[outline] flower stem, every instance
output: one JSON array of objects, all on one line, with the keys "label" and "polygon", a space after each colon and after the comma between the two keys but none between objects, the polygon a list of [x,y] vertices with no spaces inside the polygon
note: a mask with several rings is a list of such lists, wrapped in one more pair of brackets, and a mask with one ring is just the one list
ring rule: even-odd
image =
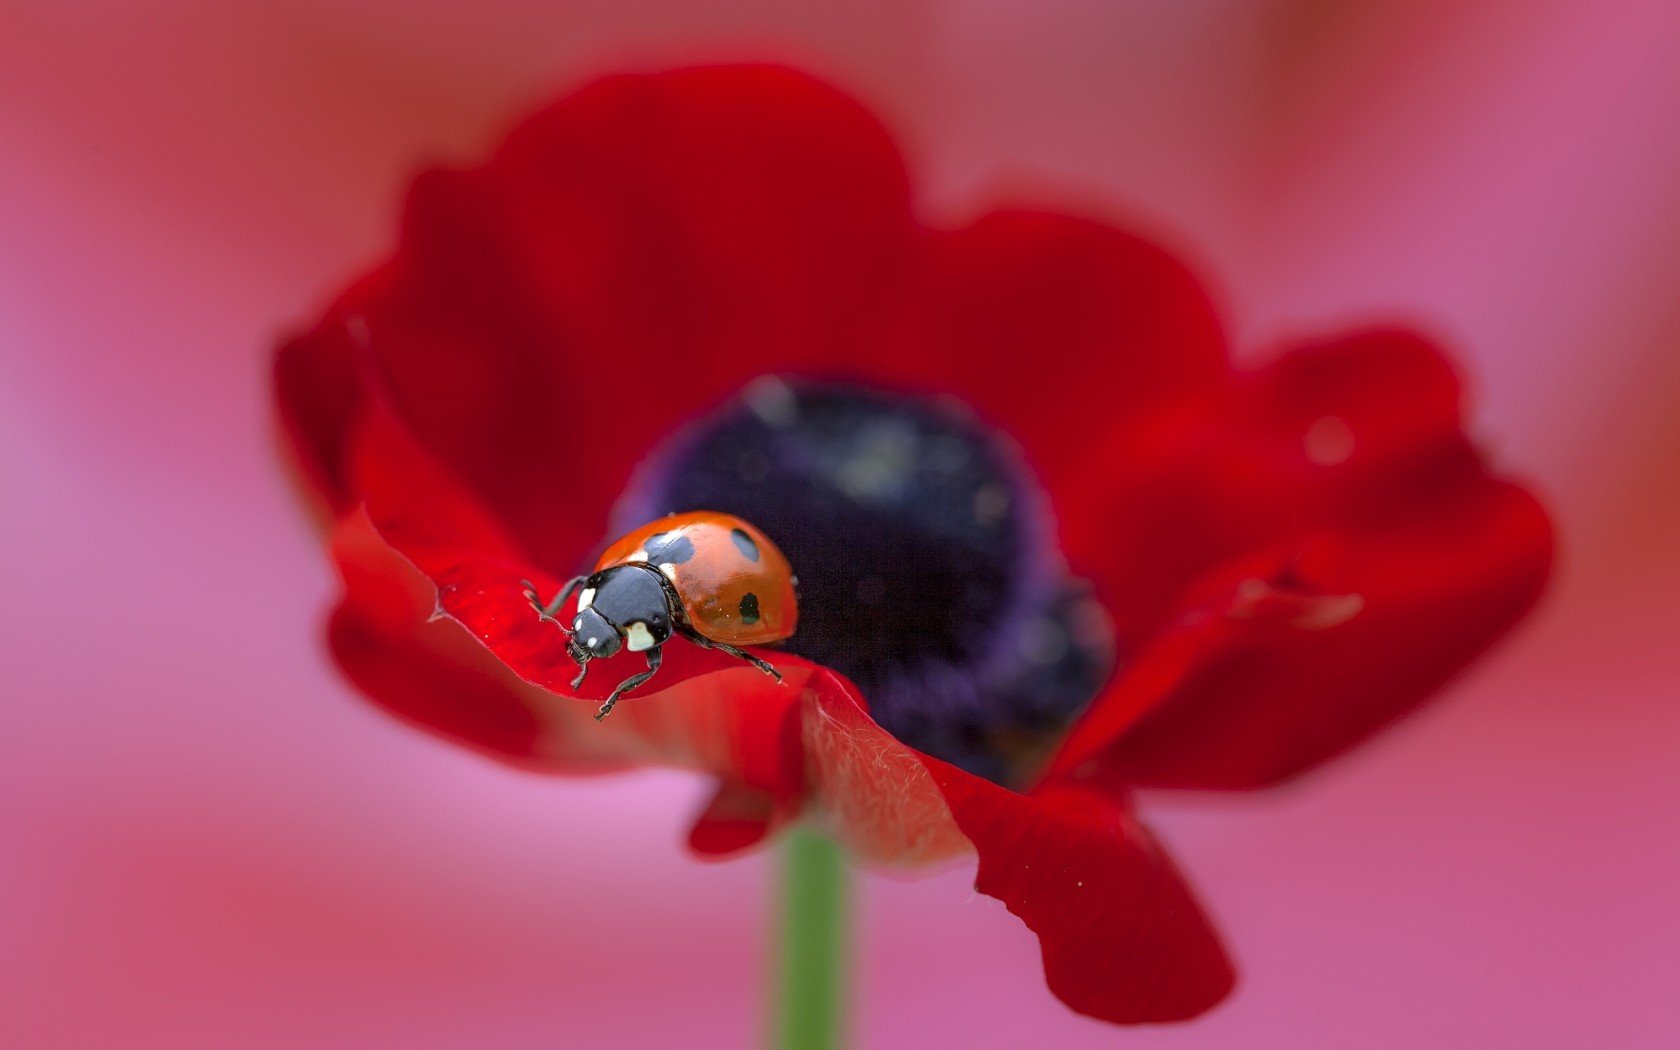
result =
[{"label": "flower stem", "polygon": [[773,1045],[778,1050],[836,1050],[843,1045],[846,999],[848,882],[844,853],[834,841],[814,830],[795,828],[786,836],[782,849],[779,956],[774,994]]}]

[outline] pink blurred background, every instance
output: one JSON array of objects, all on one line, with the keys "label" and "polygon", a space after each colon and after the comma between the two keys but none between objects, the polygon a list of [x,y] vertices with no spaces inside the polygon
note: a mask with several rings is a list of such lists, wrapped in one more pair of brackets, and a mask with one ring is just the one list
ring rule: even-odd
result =
[{"label": "pink blurred background", "polygon": [[760,1030],[767,859],[703,866],[682,854],[679,834],[702,786],[672,772],[577,782],[517,775],[397,726],[358,701],[325,659],[318,629],[335,585],[274,464],[265,383],[269,346],[388,243],[401,187],[422,160],[475,157],[536,98],[603,70],[716,56],[792,58],[853,87],[900,131],[933,215],[962,212],[1012,189],[1133,219],[1192,254],[1225,294],[1240,346],[1380,315],[1418,318],[1455,342],[1475,385],[1479,431],[1509,469],[1541,485],[1559,517],[1565,560],[1543,611],[1425,715],[1288,792],[1222,801],[1148,798],[1149,812],[1222,923],[1244,974],[1235,998],[1192,1026],[1121,1032],[1067,1013],[1044,989],[1033,938],[960,868],[917,881],[862,882],[857,1046],[1270,1047],[1680,1046],[1680,662],[1674,654],[1680,543],[1680,7],[1670,3],[1281,0],[792,3],[785,0],[579,2],[334,0],[150,5],[0,1],[0,444],[4,727],[0,750],[0,1046],[27,1048],[402,1048],[752,1045]]}]

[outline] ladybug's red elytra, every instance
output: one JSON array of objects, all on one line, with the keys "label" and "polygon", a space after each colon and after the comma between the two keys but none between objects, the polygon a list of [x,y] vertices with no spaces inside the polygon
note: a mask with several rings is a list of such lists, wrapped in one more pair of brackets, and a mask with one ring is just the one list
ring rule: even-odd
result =
[{"label": "ladybug's red elytra", "polygon": [[624,694],[651,679],[662,663],[662,645],[676,634],[704,648],[717,649],[743,659],[780,681],[782,676],[765,660],[739,647],[782,641],[794,633],[798,616],[794,574],[786,558],[770,539],[747,521],[718,511],[696,511],[666,516],[634,530],[608,546],[590,575],[572,578],[552,601],[544,604],[529,582],[524,593],[543,619],[554,620],[575,592],[579,600],[570,629],[560,625],[568,637],[568,653],[581,668],[571,687],[582,686],[590,659],[611,657],[622,648],[646,654],[647,670],[628,677],[613,690],[595,717],[602,720]]}]

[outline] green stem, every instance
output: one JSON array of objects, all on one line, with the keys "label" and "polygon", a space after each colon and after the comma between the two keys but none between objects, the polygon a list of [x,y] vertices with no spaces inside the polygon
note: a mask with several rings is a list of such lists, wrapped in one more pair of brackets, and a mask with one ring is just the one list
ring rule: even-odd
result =
[{"label": "green stem", "polygon": [[779,1050],[836,1050],[844,1044],[847,958],[847,870],[843,851],[834,841],[817,832],[800,827],[789,832],[782,847],[780,929],[772,1045]]}]

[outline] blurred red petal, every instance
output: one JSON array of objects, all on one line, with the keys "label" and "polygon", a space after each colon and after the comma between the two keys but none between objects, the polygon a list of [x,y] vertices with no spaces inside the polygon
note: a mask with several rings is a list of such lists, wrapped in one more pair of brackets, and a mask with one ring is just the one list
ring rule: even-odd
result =
[{"label": "blurred red petal", "polygon": [[[775,67],[722,67],[606,78],[568,96],[520,125],[486,166],[470,171],[428,171],[410,189],[400,248],[385,280],[353,289],[314,332],[285,353],[281,405],[304,405],[286,392],[344,372],[345,355],[365,348],[396,409],[418,438],[472,490],[541,566],[558,575],[576,571],[605,527],[608,510],[637,461],[674,426],[718,403],[764,371],[824,372],[843,369],[893,294],[914,232],[902,159],[881,125],[855,101],[804,74]],[[340,397],[282,414],[313,424],[297,434],[322,463],[346,424]]]},{"label": "blurred red petal", "polygon": [[688,839],[689,848],[702,857],[724,859],[761,844],[777,826],[791,816],[792,807],[777,800],[773,795],[735,782],[723,781],[692,824]]},{"label": "blurred red petal", "polygon": [[668,421],[732,393],[743,382],[767,370],[839,363],[849,354],[896,283],[911,232],[908,181],[897,148],[878,121],[854,100],[809,76],[784,68],[738,66],[608,78],[567,97],[517,128],[487,169],[521,263],[567,344],[588,348],[576,360],[576,379],[595,386],[617,384],[639,368],[656,380],[651,418]]},{"label": "blurred red petal", "polygon": [[1349,504],[1381,493],[1412,459],[1432,457],[1440,447],[1461,443],[1458,382],[1441,352],[1413,333],[1382,329],[1348,334],[1287,352],[1260,369],[1235,375],[1218,397],[1178,406],[1151,419],[1146,426],[1112,436],[1103,454],[1108,469],[1091,473],[1085,490],[1060,508],[1070,561],[1092,580],[1124,643],[1141,647],[1182,603],[1185,588],[1216,565],[1298,540],[1311,531],[1332,528]]},{"label": "blurred red petal", "polygon": [[[345,324],[341,314],[330,310],[327,318],[312,332],[285,342],[276,354],[273,377],[279,426],[290,465],[296,470],[307,498],[325,512],[328,521],[352,509],[358,500],[347,475],[347,449],[366,394],[365,358],[358,352],[351,327]],[[383,271],[364,280],[343,298],[353,302],[366,296],[366,289],[387,279]]]},{"label": "blurred red petal", "polygon": [[895,863],[924,863],[973,848],[980,856],[975,889],[1003,902],[1039,936],[1049,987],[1068,1007],[1116,1024],[1179,1020],[1205,1011],[1229,993],[1235,977],[1215,934],[1168,857],[1123,806],[1104,796],[1065,787],[1024,796],[905,747],[870,720],[853,690],[837,679],[806,692],[805,739],[813,786],[822,794],[840,838],[863,856]]},{"label": "blurred red petal", "polygon": [[1256,438],[1265,441],[1276,462],[1310,472],[1316,467],[1356,472],[1399,460],[1458,432],[1461,425],[1461,384],[1449,361],[1436,346],[1417,333],[1401,329],[1376,329],[1343,335],[1293,348],[1261,369],[1240,377],[1235,421]]},{"label": "blurred red petal", "polygon": [[608,500],[592,505],[567,480],[566,459],[574,452],[579,388],[569,382],[564,357],[549,331],[529,282],[508,244],[492,188],[481,172],[431,171],[418,178],[409,191],[401,250],[391,266],[395,278],[373,294],[345,297],[336,316],[358,336],[359,349],[372,363],[369,374],[407,427],[498,519],[537,563],[560,575],[573,574],[601,536]]},{"label": "blurred red petal", "polygon": [[1090,774],[1125,784],[1193,788],[1249,788],[1277,783],[1346,750],[1421,703],[1514,625],[1536,602],[1549,572],[1553,541],[1548,517],[1532,496],[1520,487],[1487,477],[1467,446],[1457,445],[1414,465],[1411,477],[1392,477],[1380,497],[1350,505],[1338,528],[1318,532],[1289,549],[1223,566],[1195,587],[1200,604],[1146,650],[1119,683],[1076,729],[1056,764],[1059,773]]},{"label": "blurred red petal", "polygon": [[930,233],[925,251],[923,283],[915,288],[907,345],[888,375],[961,398],[1024,447],[1030,465],[1049,485],[1058,503],[1103,477],[1102,438],[1181,399],[1218,389],[1226,374],[1224,337],[1206,290],[1182,263],[1161,249],[1133,235],[1093,221],[1044,212],[1004,211],[986,215],[964,229]]},{"label": "blurred red petal", "polygon": [[[881,125],[856,102],[803,74],[772,67],[733,67],[607,78],[570,95],[517,128],[486,167],[469,173],[439,173],[415,186],[402,251],[410,282],[390,305],[401,333],[385,363],[400,402],[423,438],[477,487],[546,566],[568,572],[567,549],[550,538],[582,525],[598,534],[630,471],[656,441],[766,371],[824,371],[840,367],[892,292],[912,230],[903,162]],[[437,335],[440,311],[452,336]]]}]

